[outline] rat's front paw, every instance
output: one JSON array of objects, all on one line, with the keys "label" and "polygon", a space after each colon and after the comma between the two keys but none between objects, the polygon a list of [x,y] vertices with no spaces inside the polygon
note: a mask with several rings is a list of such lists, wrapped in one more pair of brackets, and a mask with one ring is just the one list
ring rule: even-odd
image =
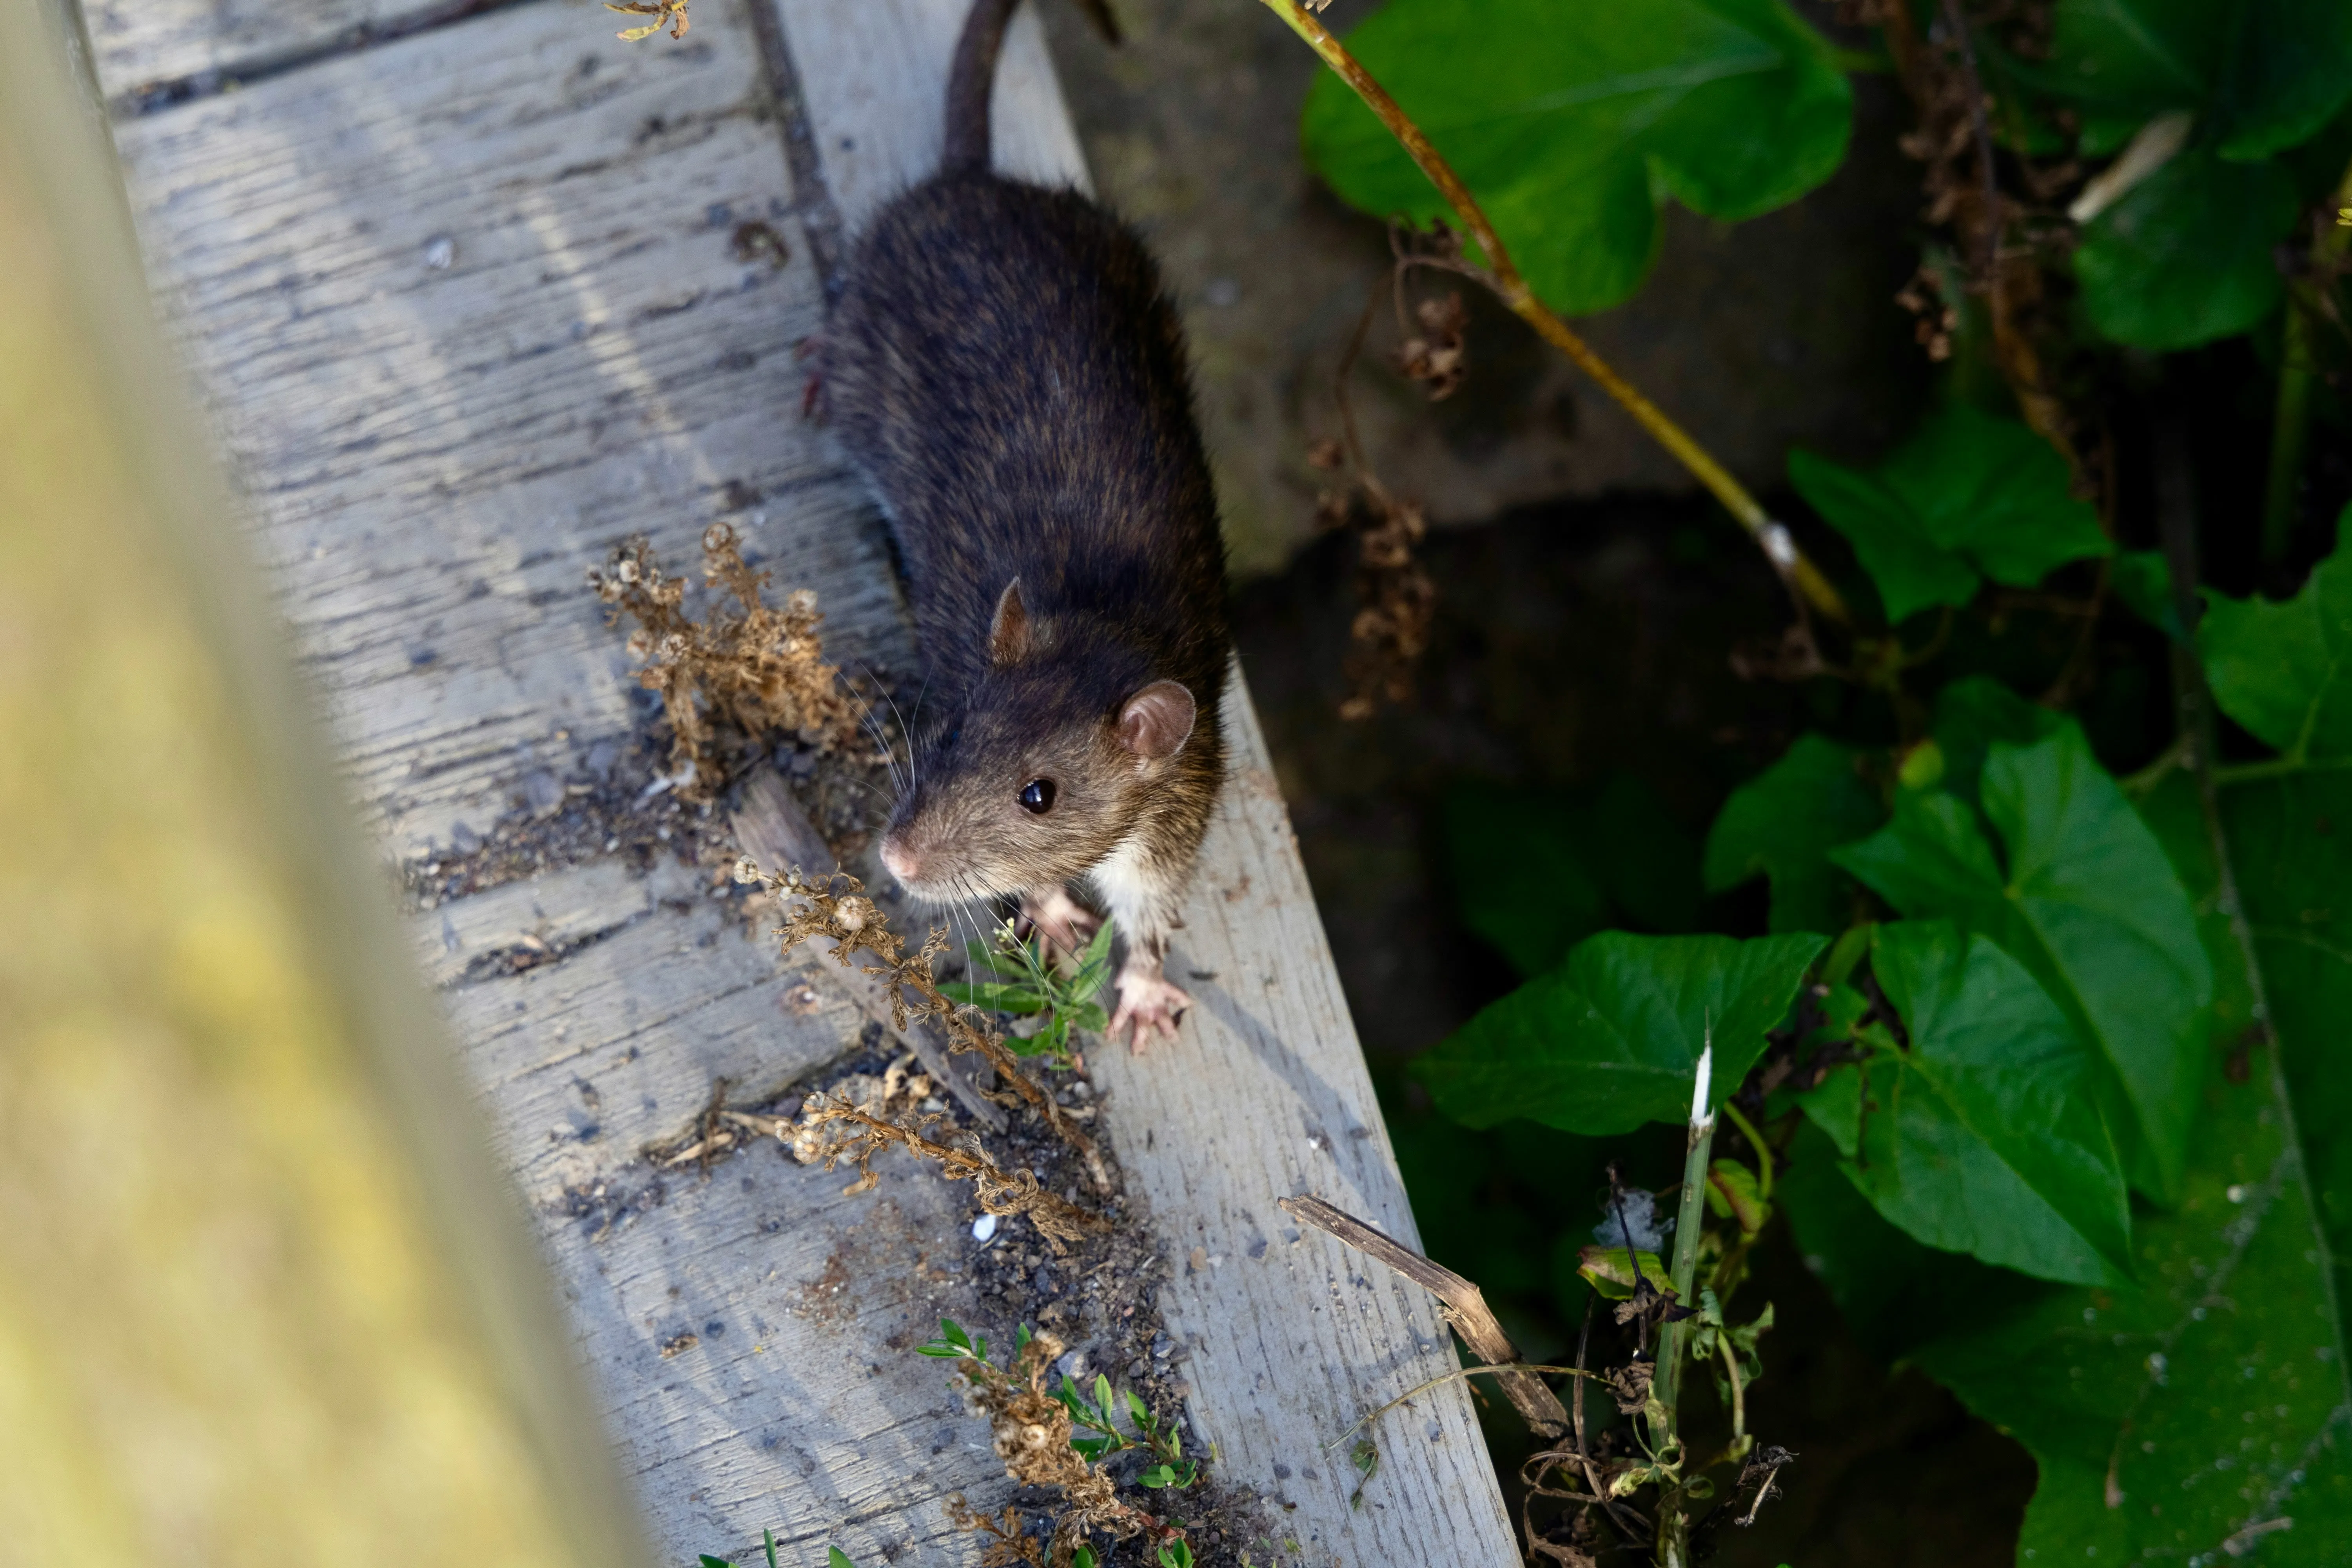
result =
[{"label": "rat's front paw", "polygon": [[1131,1036],[1131,1048],[1139,1055],[1154,1031],[1173,1042],[1178,1037],[1177,1024],[1181,1014],[1193,1005],[1192,997],[1160,973],[1120,973],[1115,981],[1120,1001],[1106,1032],[1114,1042]]},{"label": "rat's front paw", "polygon": [[1043,937],[1050,949],[1075,955],[1082,952],[1101,925],[1100,920],[1072,898],[1066,889],[1057,887],[1042,897],[1025,893],[1021,900],[1021,917]]}]

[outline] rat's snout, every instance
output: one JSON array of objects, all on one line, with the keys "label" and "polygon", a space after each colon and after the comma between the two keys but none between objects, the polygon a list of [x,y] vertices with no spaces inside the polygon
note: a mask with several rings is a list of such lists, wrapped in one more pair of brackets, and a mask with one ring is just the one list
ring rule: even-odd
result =
[{"label": "rat's snout", "polygon": [[921,861],[898,834],[894,831],[885,835],[879,849],[879,857],[886,868],[903,884],[912,882],[920,876]]}]

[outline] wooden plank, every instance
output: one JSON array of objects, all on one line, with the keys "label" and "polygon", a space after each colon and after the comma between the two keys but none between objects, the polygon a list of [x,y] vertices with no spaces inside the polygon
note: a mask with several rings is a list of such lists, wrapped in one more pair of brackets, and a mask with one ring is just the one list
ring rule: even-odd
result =
[{"label": "wooden plank", "polygon": [[[802,423],[795,345],[822,321],[821,240],[929,169],[944,63],[963,0],[779,0],[772,14],[701,0],[687,41],[619,45],[600,10],[541,0],[127,120],[117,130],[152,264],[257,514],[257,534],[304,658],[330,704],[354,790],[424,901],[414,931],[542,1230],[663,1552],[740,1551],[766,1525],[794,1544],[835,1539],[861,1561],[972,1559],[938,1506],[949,1490],[999,1496],[1003,1471],[928,1364],[899,1349],[969,1301],[965,1194],[895,1162],[875,1195],[841,1198],[843,1181],[760,1153],[698,1173],[649,1171],[638,1151],[690,1125],[719,1077],[756,1096],[841,1056],[868,1022],[813,955],[781,963],[730,885],[670,861],[645,833],[705,829],[662,796],[614,795],[614,759],[641,722],[624,654],[581,578],[619,535],[644,529],[675,566],[723,511],[782,583],[817,591],[831,648],[856,662],[910,672],[914,660],[877,515],[820,429]],[[1097,1052],[1107,1125],[1174,1274],[1159,1294],[1199,1432],[1218,1445],[1223,1476],[1284,1504],[1277,1522],[1315,1563],[1503,1563],[1516,1552],[1465,1392],[1454,1384],[1390,1420],[1381,1473],[1360,1510],[1318,1447],[1360,1415],[1454,1361],[1430,1302],[1286,1222],[1274,1200],[1315,1191],[1411,1243],[1416,1236],[1257,728],[1238,685],[1232,709],[1234,771],[1172,963],[1201,1001],[1178,1044],[1137,1059]],[[1084,183],[1076,143],[1028,16],[1000,86],[1000,143],[1023,173]],[[506,861],[474,847],[493,822],[523,843],[569,788],[591,792],[614,834]],[[785,265],[734,253],[736,226],[756,220],[786,239]]]}]

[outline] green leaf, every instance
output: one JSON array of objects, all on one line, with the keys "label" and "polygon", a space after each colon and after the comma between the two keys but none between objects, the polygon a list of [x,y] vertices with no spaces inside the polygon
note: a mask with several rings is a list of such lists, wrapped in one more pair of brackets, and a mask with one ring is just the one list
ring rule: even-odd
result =
[{"label": "green leaf", "polygon": [[2074,261],[2085,316],[2097,333],[2120,344],[2152,350],[2181,350],[2246,331],[2266,318],[2284,296],[2273,249],[2294,227],[2300,205],[2292,176],[2275,162],[2230,163],[2204,143],[2192,143],[2084,226]]},{"label": "green leaf", "polygon": [[1843,1171],[1887,1219],[1926,1244],[2043,1278],[2076,1283],[2120,1282],[2127,1278],[2129,1215],[2124,1179],[2092,1089],[2102,1063],[2024,968],[1984,936],[1966,936],[1948,922],[1909,921],[1880,928],[1874,944],[1874,972],[1908,1031],[1910,1047],[1843,1067],[1802,1101],[1809,1116],[1843,1146]]},{"label": "green leaf", "polygon": [[[1555,309],[1580,314],[1617,305],[1636,291],[1659,247],[1659,206],[1669,195],[1694,211],[1720,219],[1748,218],[1787,204],[1824,181],[1843,161],[1852,117],[1852,93],[1826,43],[1779,0],[1619,0],[1608,5],[1560,5],[1549,0],[1393,0],[1346,36],[1350,48],[1420,126],[1471,189],[1535,290]],[[1378,120],[1335,75],[1320,73],[1308,96],[1301,126],[1305,156],[1344,201],[1377,216],[1439,217],[1449,209]]]},{"label": "green leaf", "polygon": [[1891,825],[1872,837],[1832,855],[1906,916],[1951,919],[1992,939],[2025,965],[2107,1060],[2121,1100],[2103,1106],[2134,1186],[2166,1203],[2179,1192],[2204,1039],[2200,1012],[2212,999],[2212,973],[2188,895],[2159,845],[2072,725],[2031,747],[1993,742],[1982,775],[1983,807],[2006,852],[2005,870],[1974,809],[1950,793],[1899,794]]},{"label": "green leaf", "polygon": [[1973,805],[1978,803],[1983,764],[1994,742],[2027,746],[2072,728],[2070,720],[2023,698],[1991,678],[1977,676],[1951,681],[1937,695],[1932,733],[1941,753],[1941,786]]},{"label": "green leaf", "polygon": [[2160,551],[2120,552],[2114,559],[2110,582],[2115,595],[2139,618],[2177,640],[2184,636],[2168,563]]},{"label": "green leaf", "polygon": [[1898,1361],[1916,1346],[1955,1329],[1982,1322],[1988,1314],[2033,1300],[2053,1288],[2010,1270],[1995,1268],[1968,1256],[1928,1247],[1886,1220],[1840,1170],[1840,1152],[1832,1138],[1809,1120],[1800,1123],[1775,1187],[1775,1202],[1787,1214],[1804,1264],[1822,1281],[1856,1338],[1882,1361]]},{"label": "green leaf", "polygon": [[2212,89],[2215,69],[2227,49],[2234,5],[2214,0],[2059,0],[2053,10],[2049,65],[2036,76],[2040,85],[2080,101],[2137,112],[2140,118],[2164,110],[2201,106]]},{"label": "green leaf", "polygon": [[2352,506],[2338,521],[2338,549],[2315,567],[2300,591],[2285,603],[2211,594],[2197,637],[2216,700],[2223,711],[2267,743],[2295,759],[2352,756],[2352,560],[2340,542]]},{"label": "green leaf", "polygon": [[[2336,1300],[2352,1336],[2352,1053],[2343,1049],[2344,1019],[2352,1016],[2352,847],[2344,829],[2352,822],[2352,775],[2315,770],[2230,786],[2222,793],[2222,811],[2242,905],[2262,963],[2270,1008],[2269,1020],[2294,1097],[2306,1167],[2334,1256]],[[2141,809],[2199,900],[2201,930],[2214,960],[2218,993],[2211,1017],[2212,1056],[2250,1068],[2260,1059],[2251,996],[2237,942],[2219,904],[2210,844],[2192,778],[2176,773],[2141,801]]]},{"label": "green leaf", "polygon": [[827,1551],[828,1554],[827,1561],[828,1568],[857,1568],[853,1561],[837,1547],[828,1546]]},{"label": "green leaf", "polygon": [[979,1006],[990,1011],[1019,1015],[1029,1015],[1042,1011],[1047,1004],[1045,998],[1025,982],[986,982],[975,984],[943,982],[938,985],[940,993],[953,1002]]},{"label": "green leaf", "polygon": [[735,1564],[729,1560],[705,1553],[699,1555],[698,1561],[701,1568],[735,1568]]},{"label": "green leaf", "polygon": [[2047,1563],[2217,1563],[2249,1557],[2273,1568],[2343,1563],[2352,1513],[2352,1447],[2343,1339],[2317,1264],[2326,1255],[2273,1089],[2267,1053],[2248,1083],[2210,1082],[2177,1212],[2142,1215],[2133,1240],[2138,1286],[2056,1291],[2034,1305],[1917,1350],[1912,1359],[2033,1453],[2042,1474],[2024,1521],[2019,1562]]},{"label": "green leaf", "polygon": [[2073,496],[2066,461],[2024,425],[1955,403],[1936,413],[1871,472],[1862,473],[1799,449],[1790,454],[1789,477],[1809,503],[1849,541],[1877,587],[1890,624],[1936,605],[1962,605],[1974,597],[1981,575],[2015,586],[2032,586],[2063,563],[2112,552],[2091,505]]},{"label": "green leaf", "polygon": [[2240,5],[2239,25],[2217,93],[2222,157],[2242,160],[2260,157],[2297,145],[2317,132],[2352,96],[2352,8],[2339,0],[2260,0]]},{"label": "green leaf", "polygon": [[1875,476],[1846,468],[1801,448],[1791,448],[1786,462],[1790,481],[1810,505],[1848,540],[1878,592],[1888,623],[1898,623],[1919,610],[1937,605],[1964,605],[1973,599],[1982,582],[1979,573],[1963,558],[1925,538],[1900,498]]},{"label": "green leaf", "polygon": [[779,1568],[776,1540],[772,1529],[763,1527],[763,1551],[768,1568]]},{"label": "green leaf", "polygon": [[1597,1134],[1624,1132],[1650,1121],[1682,1122],[1689,1113],[1696,1065],[1710,1026],[1715,1050],[1713,1103],[1728,1097],[1765,1047],[1764,1034],[1783,1018],[1807,968],[1827,943],[1820,937],[1791,933],[1743,942],[1718,936],[1646,937],[1605,931],[1580,943],[1561,965],[1492,1005],[1418,1061],[1417,1070],[1443,1110],[1475,1129],[1521,1116],[1572,1131]]},{"label": "green leaf", "polygon": [[1868,835],[1886,819],[1886,808],[1856,770],[1862,752],[1810,732],[1801,735],[1777,763],[1732,794],[1713,825],[1706,847],[1705,881],[1709,892],[1720,892],[1759,875],[1769,877],[1771,892],[1769,929],[1774,932],[1840,931],[1853,919],[1851,881],[1826,858],[1829,849]]},{"label": "green leaf", "polygon": [[1646,1250],[1636,1251],[1623,1247],[1609,1247],[1595,1245],[1580,1247],[1578,1257],[1578,1272],[1604,1300],[1625,1300],[1633,1297],[1638,1281],[1645,1280],[1654,1288],[1672,1291],[1669,1270],[1655,1253]]},{"label": "green leaf", "polygon": [[1502,952],[1523,976],[1538,974],[1557,962],[1578,942],[1608,923],[1607,897],[1589,863],[1569,796],[1557,792],[1534,792],[1470,782],[1449,791],[1443,805],[1443,824],[1459,905],[1466,925]]}]

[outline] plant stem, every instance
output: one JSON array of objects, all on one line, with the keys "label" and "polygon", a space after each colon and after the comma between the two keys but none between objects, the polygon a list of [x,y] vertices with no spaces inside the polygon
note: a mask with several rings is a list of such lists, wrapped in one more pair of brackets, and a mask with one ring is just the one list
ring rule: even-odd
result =
[{"label": "plant stem", "polygon": [[[2263,522],[2262,559],[2273,565],[2283,560],[2290,543],[2307,443],[2313,370],[2315,307],[2290,288],[2283,326],[2280,372]],[[2309,288],[2323,299],[2334,285],[2336,269],[2352,241],[2352,228],[2334,221],[2335,210],[2352,204],[2352,166],[2347,168],[2337,187],[2311,252]]]},{"label": "plant stem", "polygon": [[[1671,1273],[1677,1305],[1689,1306],[1695,1299],[1698,1251],[1704,1219],[1704,1196],[1715,1122],[1709,1104],[1712,1069],[1711,1027],[1698,1064],[1687,1135],[1685,1164],[1677,1216]],[[1661,1329],[1652,1392],[1667,1415],[1668,1431],[1651,1435],[1659,1454],[1679,1442],[1678,1394],[1689,1331],[1686,1321],[1664,1323]],[[1679,1568],[1687,1559],[1688,1520],[1676,1495],[1670,1490],[1661,1498],[1658,1525],[1658,1561],[1668,1568]]]},{"label": "plant stem", "polygon": [[1727,1100],[1722,1109],[1757,1152],[1759,1167],[1759,1198],[1768,1204],[1772,1194],[1775,1163],[1769,1147],[1759,1131],[1738,1109],[1735,1101]]},{"label": "plant stem", "polygon": [[1263,0],[1371,110],[1456,214],[1485,257],[1487,269],[1478,274],[1511,310],[1578,365],[1717,499],[1758,543],[1780,576],[1809,608],[1841,625],[1851,625],[1851,614],[1836,589],[1796,545],[1785,526],[1780,523],[1698,443],[1620,374],[1540,300],[1525,279],[1468,188],[1409,116],[1336,37],[1297,0]]}]

